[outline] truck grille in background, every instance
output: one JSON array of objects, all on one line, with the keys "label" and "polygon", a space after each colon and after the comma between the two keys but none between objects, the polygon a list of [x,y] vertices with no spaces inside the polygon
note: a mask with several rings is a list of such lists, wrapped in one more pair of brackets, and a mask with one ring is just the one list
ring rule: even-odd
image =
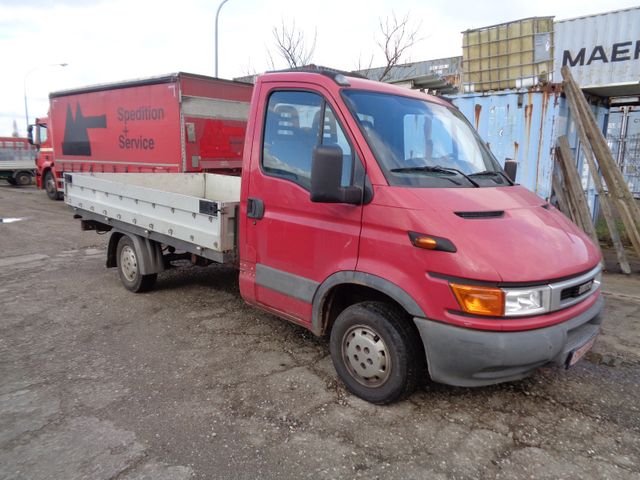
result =
[{"label": "truck grille in background", "polygon": [[469,219],[497,218],[504,215],[504,211],[470,211],[466,212],[453,212],[458,216],[462,218]]}]

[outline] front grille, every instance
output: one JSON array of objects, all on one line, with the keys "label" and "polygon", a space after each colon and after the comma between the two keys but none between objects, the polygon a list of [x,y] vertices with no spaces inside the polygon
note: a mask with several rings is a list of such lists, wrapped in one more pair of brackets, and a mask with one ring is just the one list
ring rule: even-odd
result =
[{"label": "front grille", "polygon": [[550,298],[550,311],[554,311],[569,307],[582,301],[598,289],[601,282],[600,278],[601,267],[598,265],[590,271],[572,278],[555,282],[549,284],[551,297]]},{"label": "front grille", "polygon": [[581,296],[590,291],[593,283],[593,280],[587,282],[567,288],[563,289],[560,297],[561,301],[563,301],[572,298],[577,298]]}]

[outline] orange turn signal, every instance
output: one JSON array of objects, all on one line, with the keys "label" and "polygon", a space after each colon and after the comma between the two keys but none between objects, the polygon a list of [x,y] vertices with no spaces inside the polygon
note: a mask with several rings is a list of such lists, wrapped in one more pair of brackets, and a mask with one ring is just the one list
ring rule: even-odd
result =
[{"label": "orange turn signal", "polygon": [[413,241],[416,247],[432,250],[435,250],[438,246],[437,240],[433,238],[425,236],[416,237]]},{"label": "orange turn signal", "polygon": [[460,306],[464,312],[476,315],[495,316],[503,316],[504,312],[504,293],[500,288],[455,284],[451,283],[450,286]]},{"label": "orange turn signal", "polygon": [[455,253],[457,250],[454,244],[449,240],[445,238],[432,235],[409,231],[408,233],[411,243],[416,247],[429,250],[434,250],[446,252]]}]

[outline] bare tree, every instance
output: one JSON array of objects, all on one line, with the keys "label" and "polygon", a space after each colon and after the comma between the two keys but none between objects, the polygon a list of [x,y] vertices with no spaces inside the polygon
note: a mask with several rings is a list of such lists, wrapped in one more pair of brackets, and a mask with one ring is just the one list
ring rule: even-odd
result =
[{"label": "bare tree", "polygon": [[394,67],[404,62],[404,57],[409,49],[422,39],[417,36],[422,23],[412,25],[409,21],[409,12],[399,19],[394,12],[391,17],[387,17],[379,22],[380,28],[379,36],[376,42],[382,51],[385,57],[386,64],[378,79],[380,81],[385,81],[389,76]]},{"label": "bare tree", "polygon": [[360,54],[357,61],[354,71],[358,72],[372,69],[372,67],[374,59],[374,55],[371,55],[368,61],[368,63],[363,63],[362,54]]},{"label": "bare tree", "polygon": [[[315,50],[317,35],[317,28],[314,32],[313,40],[310,46],[307,44],[304,32],[296,28],[295,20],[292,22],[290,28],[286,26],[283,19],[280,28],[274,27],[272,31],[278,53],[286,62],[290,68],[297,68],[309,64],[313,56]],[[268,52],[271,67],[275,68],[272,55]]]}]

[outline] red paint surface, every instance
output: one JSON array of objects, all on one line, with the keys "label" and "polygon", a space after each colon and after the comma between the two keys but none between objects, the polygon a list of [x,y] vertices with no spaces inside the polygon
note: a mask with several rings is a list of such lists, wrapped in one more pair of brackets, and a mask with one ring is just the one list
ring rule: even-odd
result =
[{"label": "red paint surface", "polygon": [[[405,188],[388,186],[358,127],[350,116],[339,94],[340,87],[327,77],[306,73],[284,73],[264,76],[259,79],[254,93],[245,146],[240,222],[241,292],[245,300],[271,310],[293,314],[299,323],[309,325],[311,310],[301,309],[299,301],[282,294],[275,294],[255,284],[255,264],[259,263],[320,282],[336,271],[355,270],[381,277],[400,287],[416,301],[428,318],[468,328],[491,330],[528,330],[565,321],[585,310],[595,302],[596,295],[568,309],[540,316],[514,320],[464,317],[453,312],[461,310],[446,281],[430,277],[429,271],[460,278],[497,282],[543,282],[584,272],[596,266],[600,259],[597,249],[585,235],[554,208],[542,208],[544,201],[523,187],[469,188]],[[274,89],[308,89],[322,94],[340,116],[340,120],[364,164],[375,191],[373,201],[362,207],[348,205],[312,203],[306,190],[286,180],[266,176],[259,167],[264,107],[268,94]],[[408,230],[449,238],[457,247],[456,254],[415,248],[409,240]],[[354,88],[399,94],[443,103],[438,99],[416,92],[364,80],[349,79]],[[258,197],[265,201],[265,217],[261,220],[246,219],[247,197]],[[484,211],[505,210],[503,217],[488,219],[462,219],[454,213],[460,211]]]}]

